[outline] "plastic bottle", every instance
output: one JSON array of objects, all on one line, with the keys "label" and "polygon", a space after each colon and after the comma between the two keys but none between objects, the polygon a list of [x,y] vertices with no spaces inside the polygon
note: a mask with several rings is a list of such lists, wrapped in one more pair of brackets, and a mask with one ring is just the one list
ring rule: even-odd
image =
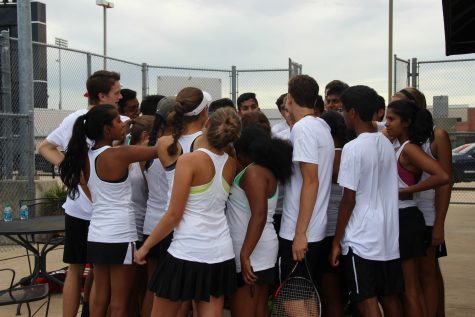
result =
[{"label": "plastic bottle", "polygon": [[29,212],[28,207],[25,202],[22,202],[20,208],[19,214],[20,216],[20,220],[28,220],[29,216]]},{"label": "plastic bottle", "polygon": [[11,206],[9,203],[6,203],[3,212],[3,219],[5,222],[9,222],[13,220],[13,214]]}]

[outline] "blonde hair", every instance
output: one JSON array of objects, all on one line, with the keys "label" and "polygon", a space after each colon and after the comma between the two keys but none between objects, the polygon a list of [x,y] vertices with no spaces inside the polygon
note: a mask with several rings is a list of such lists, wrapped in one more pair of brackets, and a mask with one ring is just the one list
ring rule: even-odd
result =
[{"label": "blonde hair", "polygon": [[234,142],[239,138],[241,131],[241,121],[238,115],[235,110],[228,107],[224,107],[226,108],[221,108],[215,111],[209,119],[209,124],[207,130],[207,138],[210,144],[216,148],[221,149],[228,145],[232,142]]},{"label": "blonde hair", "polygon": [[407,87],[402,89],[394,95],[396,97],[402,100],[409,100],[414,102],[419,108],[426,109],[427,105],[425,96],[422,92],[415,88],[411,87]]}]

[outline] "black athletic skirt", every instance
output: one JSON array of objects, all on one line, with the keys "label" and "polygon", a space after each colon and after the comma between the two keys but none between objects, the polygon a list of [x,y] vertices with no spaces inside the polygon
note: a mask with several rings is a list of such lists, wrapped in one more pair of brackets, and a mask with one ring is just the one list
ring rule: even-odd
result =
[{"label": "black athletic skirt", "polygon": [[223,262],[212,264],[183,260],[174,257],[167,252],[163,260],[159,262],[158,267],[152,277],[149,288],[159,297],[168,299],[173,301],[184,300],[206,301],[209,302],[210,296],[219,297],[223,295],[228,296],[232,295],[237,288],[236,277],[236,270],[234,258]]},{"label": "black athletic skirt", "polygon": [[422,212],[416,207],[409,207],[407,208],[399,209],[399,229],[400,259],[403,260],[426,256],[427,239],[426,228],[424,218]]}]

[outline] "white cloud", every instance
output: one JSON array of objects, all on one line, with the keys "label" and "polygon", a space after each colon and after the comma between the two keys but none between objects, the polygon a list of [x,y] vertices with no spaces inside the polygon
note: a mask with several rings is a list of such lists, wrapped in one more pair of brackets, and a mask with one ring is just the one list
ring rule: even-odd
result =
[{"label": "white cloud", "polygon": [[[303,64],[304,72],[314,76],[322,87],[332,79],[341,79],[351,84],[370,84],[382,95],[387,96],[388,0],[297,0],[293,1],[247,0],[236,1],[222,0],[187,0],[165,1],[144,0],[138,1],[113,0],[115,8],[107,10],[108,26],[108,55],[139,63],[145,62],[152,65],[164,65],[225,68],[235,65],[239,68],[286,68],[288,56]],[[394,0],[394,53],[403,58],[440,59],[445,57],[442,9],[440,1],[435,3],[431,0]],[[48,39],[51,44],[55,36],[67,39],[71,47],[102,53],[102,9],[95,5],[95,0],[47,0]]]}]

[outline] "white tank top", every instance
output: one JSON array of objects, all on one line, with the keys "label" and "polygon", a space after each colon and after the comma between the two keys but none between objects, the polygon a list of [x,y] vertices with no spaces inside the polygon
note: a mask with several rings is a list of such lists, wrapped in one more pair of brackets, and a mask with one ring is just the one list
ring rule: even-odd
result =
[{"label": "white tank top", "polygon": [[185,260],[204,263],[219,263],[234,258],[233,247],[225,214],[225,206],[229,193],[229,186],[224,179],[222,175],[223,169],[228,159],[228,154],[217,155],[205,149],[201,148],[196,151],[201,151],[207,154],[211,159],[213,163],[215,171],[215,175],[209,183],[198,186],[192,187],[186,204],[183,216],[178,226],[175,228],[172,241],[168,251],[173,257]]},{"label": "white tank top", "polygon": [[145,178],[146,176],[149,191],[148,195],[146,211],[143,229],[143,234],[150,235],[154,228],[158,224],[165,213],[167,208],[168,190],[168,183],[163,166],[159,159],[155,159],[149,167],[149,168],[144,171]]},{"label": "white tank top", "polygon": [[[414,199],[410,199],[412,200],[398,200],[398,205],[399,209],[407,208],[416,206],[416,203]],[[399,161],[400,156],[404,147],[411,141],[407,140],[397,149],[396,154],[396,158],[397,166],[400,164]],[[403,189],[409,187],[401,178],[398,171],[398,189]]]},{"label": "white tank top", "polygon": [[[435,206],[435,189],[431,189],[417,193],[416,193],[415,197],[417,204],[418,208],[420,209],[423,214],[425,221],[426,226],[433,226],[435,221],[435,213],[436,215]],[[432,158],[436,160],[432,153],[431,148],[430,140],[428,140],[422,145],[422,149]],[[430,177],[430,174],[423,172],[421,177],[421,181],[423,181]]]},{"label": "white tank top", "polygon": [[115,243],[138,241],[134,212],[130,205],[131,197],[131,182],[128,174],[126,179],[116,183],[108,182],[101,180],[96,173],[95,164],[96,158],[102,153],[110,148],[110,146],[105,146],[98,149],[89,151],[90,173],[88,184],[91,194],[93,203],[92,205],[93,209],[88,236],[88,241],[96,242]]},{"label": "white tank top", "polygon": [[[249,222],[251,216],[251,212],[248,200],[244,190],[240,186],[240,180],[246,171],[252,164],[250,164],[242,171],[235,178],[232,185],[228,202],[227,201],[226,215],[233,244],[236,266],[236,272],[241,272],[240,254],[242,246],[244,242]],[[278,248],[278,239],[273,224],[273,217],[277,203],[278,197],[278,187],[273,196],[267,200],[268,211],[266,223],[261,236],[250,257],[252,267],[256,271],[262,271],[274,267],[277,258]]]},{"label": "white tank top", "polygon": [[138,238],[139,241],[143,241],[143,231],[144,219],[146,211],[147,198],[148,196],[147,188],[143,174],[139,162],[136,162],[129,165],[129,176],[131,183],[131,206],[135,214],[135,221]]},{"label": "white tank top", "polygon": [[[192,149],[195,139],[202,135],[202,131],[198,131],[194,133],[189,135],[182,135],[178,140],[179,145],[180,143],[181,149],[181,154],[192,152],[194,150]],[[173,185],[173,180],[175,173],[175,166],[176,162],[170,166],[165,167],[165,171],[168,184],[167,201],[167,209],[169,204],[171,196],[171,193]]]}]

